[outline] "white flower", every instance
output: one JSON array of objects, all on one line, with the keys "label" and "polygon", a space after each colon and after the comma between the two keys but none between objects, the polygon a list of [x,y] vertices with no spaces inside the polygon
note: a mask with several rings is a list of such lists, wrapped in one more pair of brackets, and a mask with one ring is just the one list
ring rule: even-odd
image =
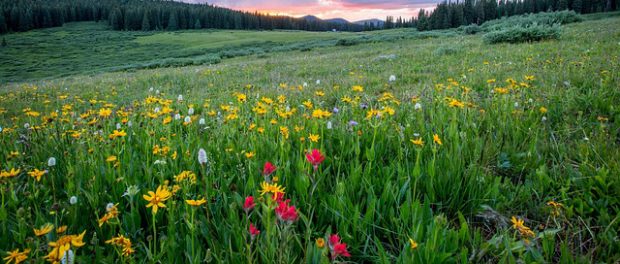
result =
[{"label": "white flower", "polygon": [[547,120],[546,116],[543,116],[541,119],[542,122],[545,122]]},{"label": "white flower", "polygon": [[419,103],[417,103],[414,105],[414,109],[416,110],[420,110],[422,107],[423,106]]},{"label": "white flower", "polygon": [[389,80],[387,81],[392,82],[396,81],[396,76],[394,75],[390,75]]},{"label": "white flower", "polygon": [[326,126],[328,127],[326,128],[331,130],[332,128],[332,122],[330,121],[328,121]]},{"label": "white flower", "polygon": [[110,211],[114,206],[114,203],[108,203],[106,206],[106,211]]},{"label": "white flower", "polygon": [[517,102],[515,102],[514,105],[515,108],[519,107],[519,103]]},{"label": "white flower", "polygon": [[414,137],[418,137],[421,135],[418,133],[414,133],[413,135]]},{"label": "white flower", "polygon": [[193,109],[195,108],[189,108],[188,113],[189,115],[193,115],[195,110]]},{"label": "white flower", "polygon": [[78,198],[75,196],[71,196],[69,200],[69,203],[72,205],[74,205],[78,202]]},{"label": "white flower", "polygon": [[154,110],[154,113],[159,113],[160,112],[160,108],[158,107],[157,106]]},{"label": "white flower", "polygon": [[190,116],[186,116],[184,119],[184,123],[191,123],[191,117]]},{"label": "white flower", "polygon": [[320,80],[316,80],[316,84],[319,85],[320,85],[321,81]]},{"label": "white flower", "polygon": [[54,157],[50,157],[47,162],[48,166],[51,167],[55,166],[56,164],[56,158]]},{"label": "white flower", "polygon": [[158,90],[156,90],[156,94],[159,94],[161,92]]},{"label": "white flower", "polygon": [[149,92],[153,92],[154,88],[152,87],[150,87],[149,90]]},{"label": "white flower", "polygon": [[206,123],[206,122],[205,118],[200,118],[199,121],[200,126],[201,125],[205,125]]},{"label": "white flower", "polygon": [[164,160],[156,160],[154,163],[154,165],[165,165],[166,163],[166,161]]},{"label": "white flower", "polygon": [[308,86],[307,82],[304,82],[303,85],[303,87],[307,87]]},{"label": "white flower", "polygon": [[207,154],[205,150],[201,148],[198,153],[198,163],[202,165],[207,163],[208,162],[207,158]]},{"label": "white flower", "polygon": [[2,126],[0,126],[0,132],[4,131],[3,130]]},{"label": "white flower", "polygon": [[116,129],[119,130],[121,129],[121,124],[119,123],[116,124]]},{"label": "white flower", "polygon": [[122,196],[127,196],[132,197],[139,193],[140,190],[137,185],[130,185],[132,186],[128,186],[125,192]]},{"label": "white flower", "polygon": [[175,113],[174,119],[177,120],[181,119],[181,115],[177,113],[176,115]]},{"label": "white flower", "polygon": [[61,263],[64,264],[73,264],[75,259],[74,253],[70,248],[64,255],[61,260]]},{"label": "white flower", "polygon": [[128,121],[127,124],[128,127],[132,127],[132,122],[130,121]]},{"label": "white flower", "polygon": [[183,96],[182,95],[178,95],[177,100],[179,101],[183,101]]},{"label": "white flower", "polygon": [[24,126],[25,129],[27,129],[31,126],[30,125],[29,123],[25,123]]}]

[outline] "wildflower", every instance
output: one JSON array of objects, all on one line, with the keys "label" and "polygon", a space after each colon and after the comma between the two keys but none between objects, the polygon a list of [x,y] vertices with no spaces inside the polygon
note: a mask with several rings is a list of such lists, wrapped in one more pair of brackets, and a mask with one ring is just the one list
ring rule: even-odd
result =
[{"label": "wildflower", "polygon": [[109,139],[114,139],[119,137],[123,137],[127,135],[127,133],[123,130],[114,130],[112,134],[109,135]]},{"label": "wildflower", "polygon": [[333,114],[330,112],[325,110],[319,109],[314,109],[312,113],[312,117],[315,118],[320,119],[329,117]]},{"label": "wildflower", "polygon": [[311,152],[306,154],[306,158],[313,166],[315,170],[319,168],[317,167],[323,162],[325,158],[321,152],[317,149],[313,149]]},{"label": "wildflower", "polygon": [[290,224],[296,221],[299,217],[296,209],[295,206],[289,206],[289,204],[290,200],[287,200],[283,202],[278,202],[278,206],[275,209],[276,215],[280,221],[286,222],[286,223]]},{"label": "wildflower", "polygon": [[284,192],[285,188],[280,186],[276,183],[271,184],[266,182],[262,182],[261,184],[261,188],[260,192],[262,196],[263,195],[267,193],[270,193],[275,195],[278,194],[284,194]]},{"label": "wildflower", "polygon": [[107,156],[106,161],[112,163],[110,162],[114,162],[117,161],[117,157],[114,155],[112,155],[108,157]]},{"label": "wildflower", "polygon": [[199,206],[205,203],[206,203],[206,199],[203,198],[199,200],[186,200],[186,203],[192,206]]},{"label": "wildflower", "polygon": [[6,264],[15,263],[13,264],[18,264],[28,259],[28,254],[29,254],[31,250],[29,249],[25,249],[21,252],[19,252],[19,249],[16,249],[12,251],[7,251],[8,256],[4,258]]},{"label": "wildflower", "polygon": [[329,245],[331,253],[331,259],[334,260],[339,256],[347,257],[351,256],[347,249],[347,244],[345,243],[341,243],[340,237],[336,234],[332,234],[329,238]]},{"label": "wildflower", "polygon": [[308,137],[311,142],[316,142],[314,143],[318,142],[319,138],[320,140],[320,136],[315,134],[309,134],[309,136]]},{"label": "wildflower", "polygon": [[50,157],[48,160],[47,165],[48,163],[48,167],[52,167],[56,165],[56,158],[54,157]]},{"label": "wildflower", "polygon": [[317,241],[315,242],[317,247],[319,248],[323,248],[325,245],[325,240],[323,238],[319,238],[315,240]]},{"label": "wildflower", "polygon": [[191,123],[191,118],[190,116],[186,116],[184,119],[184,124],[187,125]]},{"label": "wildflower", "polygon": [[52,224],[48,223],[46,223],[46,224],[42,226],[38,229],[34,228],[33,230],[36,236],[43,236],[51,232],[54,226]]},{"label": "wildflower", "polygon": [[352,88],[352,91],[357,92],[363,92],[363,90],[364,90],[362,86],[358,85],[354,85]]},{"label": "wildflower", "polygon": [[277,168],[271,163],[267,161],[264,165],[262,173],[264,176],[268,176],[272,174]]},{"label": "wildflower", "polygon": [[143,199],[144,199],[149,202],[146,206],[147,208],[152,207],[152,210],[153,214],[157,214],[158,208],[166,208],[164,202],[172,196],[172,193],[166,188],[168,187],[162,186],[160,185],[155,192],[151,191],[148,192],[148,195],[143,195]]},{"label": "wildflower", "polygon": [[422,147],[424,145],[424,141],[420,138],[416,138],[418,139],[410,139],[410,140],[414,145]]},{"label": "wildflower", "polygon": [[57,228],[56,227],[56,232],[57,234],[61,234],[65,232],[66,231],[68,227],[66,225],[62,225],[64,226],[61,226]]},{"label": "wildflower", "polygon": [[119,213],[117,208],[117,204],[110,203],[106,205],[106,214],[98,220],[98,223],[100,227],[105,223],[112,219],[117,218]]},{"label": "wildflower", "polygon": [[251,223],[250,222],[249,230],[251,237],[252,240],[258,235],[260,234],[260,230],[259,230]]},{"label": "wildflower", "polygon": [[548,112],[548,109],[544,107],[540,107],[539,110],[540,113],[544,114]]},{"label": "wildflower", "polygon": [[288,127],[284,126],[281,126],[280,129],[280,134],[286,139],[290,138],[289,137],[289,131]]},{"label": "wildflower", "polygon": [[72,206],[73,205],[77,204],[78,200],[79,199],[75,196],[71,196],[69,200],[69,202]]},{"label": "wildflower", "polygon": [[201,148],[198,153],[198,161],[200,165],[203,165],[207,163],[207,155],[205,150]]},{"label": "wildflower", "polygon": [[243,209],[246,213],[246,214],[255,207],[254,197],[253,196],[249,196],[247,197],[246,197],[243,205]]},{"label": "wildflower", "polygon": [[41,170],[35,169],[32,171],[28,172],[28,175],[36,179],[37,182],[39,182],[42,176],[47,173],[47,170]]},{"label": "wildflower", "polygon": [[98,113],[99,117],[106,118],[111,116],[112,112],[113,111],[109,108],[101,108]]},{"label": "wildflower", "polygon": [[129,238],[124,237],[123,235],[119,235],[119,236],[111,238],[110,240],[105,241],[106,244],[110,244],[123,247],[122,248],[122,255],[124,256],[128,256],[134,253],[136,251],[132,248],[132,244]]},{"label": "wildflower", "polygon": [[7,171],[1,171],[0,174],[0,178],[7,177],[5,178],[13,177],[17,176],[21,171],[20,169],[11,168],[11,170]]},{"label": "wildflower", "polygon": [[332,122],[330,121],[329,120],[326,124],[326,128],[329,130],[333,129],[332,128]]},{"label": "wildflower", "polygon": [[[85,231],[78,235],[63,235],[57,240],[53,242],[49,242],[48,245],[51,249],[48,255],[45,256],[46,259],[51,262],[61,262],[62,259],[65,258],[65,263],[66,261],[65,255],[68,251],[70,256],[73,251],[70,250],[71,246],[78,248],[84,246],[83,238],[85,234]],[[71,258],[71,256],[68,257]]]},{"label": "wildflower", "polygon": [[449,107],[453,107],[462,108],[464,107],[464,103],[460,101],[455,99],[451,99],[449,103]]},{"label": "wildflower", "polygon": [[389,82],[393,82],[396,81],[396,76],[394,75],[390,75],[389,79],[388,80]]},{"label": "wildflower", "polygon": [[547,201],[547,205],[551,207],[552,208],[551,215],[554,217],[560,216],[562,208],[564,208],[564,205],[561,203],[553,201],[549,201],[548,203]]},{"label": "wildflower", "polygon": [[255,153],[253,152],[246,152],[245,155],[246,158],[249,159],[253,158],[255,155]]},{"label": "wildflower", "polygon": [[418,247],[418,243],[411,238],[409,238],[410,249],[413,250],[417,248]]},{"label": "wildflower", "polygon": [[199,121],[199,125],[205,125],[206,123],[206,122],[205,118],[200,118]]},{"label": "wildflower", "polygon": [[536,235],[534,233],[529,227],[525,226],[524,221],[525,220],[517,218],[514,216],[512,216],[511,221],[513,225],[512,227],[518,231],[522,237],[526,238],[532,238]]},{"label": "wildflower", "polygon": [[439,145],[442,145],[442,141],[438,134],[434,134],[433,137],[434,144],[435,143]]}]

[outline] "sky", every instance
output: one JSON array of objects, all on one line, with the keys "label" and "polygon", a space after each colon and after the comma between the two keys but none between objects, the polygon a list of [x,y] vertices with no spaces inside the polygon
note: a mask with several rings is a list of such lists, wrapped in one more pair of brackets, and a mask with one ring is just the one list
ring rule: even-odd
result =
[{"label": "sky", "polygon": [[203,3],[207,2],[213,5],[225,7],[238,10],[249,11],[257,11],[265,13],[298,17],[308,15],[313,15],[323,19],[336,18],[343,18],[352,22],[360,20],[376,18],[384,20],[386,16],[402,17],[407,18],[415,16],[421,8],[432,9],[440,0],[181,0],[179,1],[194,3]]}]

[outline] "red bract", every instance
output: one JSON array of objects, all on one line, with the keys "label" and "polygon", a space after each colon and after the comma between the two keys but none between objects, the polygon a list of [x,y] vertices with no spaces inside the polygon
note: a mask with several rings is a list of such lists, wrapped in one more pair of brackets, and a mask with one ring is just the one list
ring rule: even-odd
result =
[{"label": "red bract", "polygon": [[318,168],[318,164],[319,165],[323,162],[325,158],[321,152],[317,149],[313,149],[311,152],[306,154],[306,158],[313,166],[315,170]]},{"label": "red bract", "polygon": [[268,176],[272,174],[276,169],[277,167],[272,164],[273,163],[267,162],[264,165],[263,172],[262,172],[264,176]]},{"label": "red bract", "polygon": [[342,243],[340,238],[337,234],[333,234],[329,236],[329,247],[331,252],[331,256],[332,260],[336,259],[338,256],[349,257],[351,256],[347,249],[347,245],[346,243]]},{"label": "red bract", "polygon": [[243,207],[244,211],[247,213],[255,207],[254,197],[253,196],[249,196],[245,198],[245,201]]},{"label": "red bract", "polygon": [[274,195],[273,193],[272,200],[278,203],[282,202],[283,200],[284,193],[275,193]]},{"label": "red bract", "polygon": [[251,223],[250,222],[249,231],[251,235],[252,240],[253,239],[258,235],[260,234],[260,230],[259,230]]},{"label": "red bract", "polygon": [[334,249],[332,255],[332,259],[334,259],[339,256],[348,257],[350,257],[351,256],[347,249],[347,244],[345,243],[337,243],[339,244],[334,245]]},{"label": "red bract", "polygon": [[287,200],[283,202],[278,202],[278,206],[275,209],[276,214],[279,220],[289,223],[289,224],[297,220],[299,216],[295,207],[296,206],[289,206],[288,204],[291,200]]}]

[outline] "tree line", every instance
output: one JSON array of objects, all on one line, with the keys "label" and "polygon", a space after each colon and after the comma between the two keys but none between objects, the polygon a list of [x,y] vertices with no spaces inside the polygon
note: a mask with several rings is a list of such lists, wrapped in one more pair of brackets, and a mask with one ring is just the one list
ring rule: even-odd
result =
[{"label": "tree line", "polygon": [[578,13],[590,13],[614,11],[618,9],[618,0],[508,0],[466,0],[459,2],[458,0],[455,2],[443,2],[437,5],[435,9],[431,11],[423,9],[419,11],[418,15],[409,19],[396,18],[388,16],[385,21],[384,28],[392,28],[413,27],[419,30],[428,30],[454,28],[464,25],[477,24],[482,24],[483,22],[507,16],[519,15],[523,14],[553,11],[572,10]]},{"label": "tree line", "polygon": [[347,23],[333,23],[319,20],[312,21],[284,16],[275,16],[254,12],[248,12],[238,11],[206,4],[192,4],[162,0],[0,0],[0,33],[27,31],[33,29],[60,26],[68,22],[105,20],[115,30],[166,30],[203,29],[207,28],[218,29],[269,30],[276,29],[318,31],[336,30],[343,31],[362,31],[364,26]]},{"label": "tree line", "polygon": [[284,16],[275,16],[253,12],[238,11],[206,4],[191,4],[165,0],[0,0],[0,34],[11,32],[19,32],[34,29],[60,26],[67,22],[88,21],[105,21],[115,30],[164,30],[201,29],[209,28],[219,29],[269,30],[276,29],[317,31],[337,30],[342,31],[355,31],[413,27],[419,30],[447,29],[472,24],[481,24],[486,21],[508,16],[547,11],[573,10],[579,13],[588,13],[618,10],[618,0],[467,0],[452,2],[441,2],[433,11],[421,9],[416,17],[407,18],[388,16],[383,24],[366,23],[362,26],[350,23],[336,23],[319,20],[309,20]]}]

